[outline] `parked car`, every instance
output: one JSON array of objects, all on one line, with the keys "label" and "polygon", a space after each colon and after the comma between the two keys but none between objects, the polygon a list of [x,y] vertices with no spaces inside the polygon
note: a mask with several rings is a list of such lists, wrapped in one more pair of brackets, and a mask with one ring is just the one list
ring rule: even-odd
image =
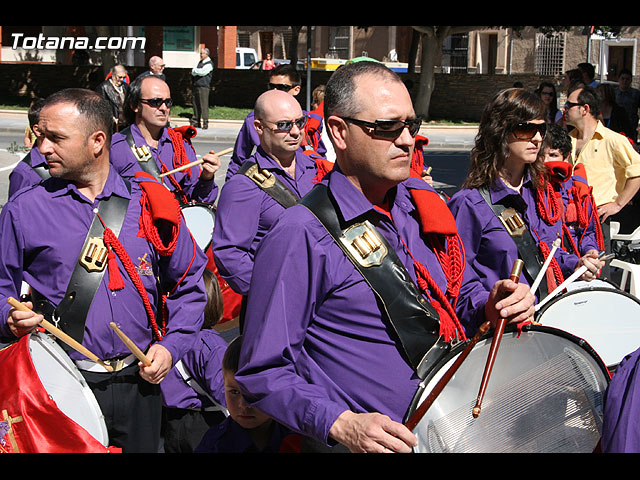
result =
[{"label": "parked car", "polygon": [[252,48],[240,47],[236,47],[236,69],[249,69],[253,68],[256,63],[258,58],[256,50]]}]

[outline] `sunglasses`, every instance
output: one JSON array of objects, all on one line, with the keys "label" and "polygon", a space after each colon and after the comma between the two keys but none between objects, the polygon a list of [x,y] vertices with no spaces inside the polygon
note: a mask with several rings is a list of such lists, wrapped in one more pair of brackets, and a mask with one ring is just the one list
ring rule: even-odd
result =
[{"label": "sunglasses", "polygon": [[282,91],[287,92],[293,88],[293,86],[294,85],[269,83],[268,85],[268,89],[271,90],[275,89],[278,90]]},{"label": "sunglasses", "polygon": [[158,108],[164,103],[169,109],[173,104],[173,100],[170,98],[162,99],[164,98],[159,98],[155,97],[157,98],[145,99],[141,99],[140,101],[149,105],[154,108]]},{"label": "sunglasses", "polygon": [[563,108],[566,110],[567,110],[575,106],[582,106],[586,105],[582,103],[578,103],[567,101],[567,103],[566,101]]},{"label": "sunglasses", "polygon": [[373,136],[388,139],[395,139],[401,135],[405,127],[409,128],[409,132],[412,137],[416,136],[421,126],[422,120],[418,118],[403,121],[401,120],[376,120],[375,122],[371,122],[347,117],[340,117],[345,121],[372,129],[370,133]]},{"label": "sunglasses", "polygon": [[523,140],[530,140],[535,137],[536,133],[540,133],[541,137],[544,138],[547,130],[547,123],[542,123],[520,122],[513,127],[512,132],[516,139]]},{"label": "sunglasses", "polygon": [[301,131],[307,123],[307,116],[303,116],[295,120],[284,120],[276,122],[271,122],[261,119],[262,122],[275,124],[276,128],[274,130],[285,132],[289,132],[295,124]]}]

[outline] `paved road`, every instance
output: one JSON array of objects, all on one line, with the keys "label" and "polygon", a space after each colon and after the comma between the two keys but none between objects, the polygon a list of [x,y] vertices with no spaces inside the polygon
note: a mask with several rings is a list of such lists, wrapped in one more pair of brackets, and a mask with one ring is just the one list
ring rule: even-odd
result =
[{"label": "paved road", "polygon": [[[449,194],[457,189],[466,175],[468,164],[468,152],[472,147],[476,132],[476,128],[458,127],[423,127],[419,133],[429,138],[429,144],[425,147],[426,163],[433,167],[432,173],[436,188],[443,190]],[[26,153],[21,147],[24,130],[28,122],[25,112],[1,110],[0,115],[0,208],[7,200],[8,176],[15,165]],[[237,121],[211,120],[209,130],[199,130],[193,142],[197,155],[201,156],[211,150],[218,151],[233,145],[241,124]],[[222,167],[216,177],[216,181],[221,188],[230,156],[224,156]],[[171,125],[179,126],[186,124],[186,119],[174,118]]]}]

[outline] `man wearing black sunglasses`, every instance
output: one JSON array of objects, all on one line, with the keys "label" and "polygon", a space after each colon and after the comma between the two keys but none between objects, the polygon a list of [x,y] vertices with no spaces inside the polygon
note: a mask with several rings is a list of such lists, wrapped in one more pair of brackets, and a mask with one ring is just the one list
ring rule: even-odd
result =
[{"label": "man wearing black sunglasses", "polygon": [[130,126],[114,135],[111,146],[111,160],[117,171],[126,178],[134,176],[137,172],[145,171],[163,182],[178,198],[182,204],[194,201],[213,204],[217,198],[218,190],[214,180],[215,173],[220,167],[220,159],[212,151],[202,157],[203,163],[164,177],[159,177],[162,173],[198,160],[189,138],[196,133],[183,129],[169,128],[170,113],[173,102],[168,84],[157,76],[137,77],[132,83],[125,101],[124,111]]},{"label": "man wearing black sunglasses", "polygon": [[[260,141],[259,135],[254,126],[255,112],[251,112],[245,119],[237,137],[226,175],[227,181],[255,151]],[[291,64],[281,64],[269,71],[269,78],[267,86],[267,90],[277,90],[288,93],[294,98],[301,92],[301,75]],[[322,155],[327,151],[321,143],[317,153]]]},{"label": "man wearing black sunglasses", "polygon": [[296,99],[290,94],[275,89],[262,93],[255,105],[254,128],[258,134],[260,142],[254,155],[248,158],[238,172],[226,181],[222,189],[218,202],[212,246],[214,258],[220,274],[233,290],[242,295],[247,296],[252,275],[254,256],[261,240],[280,213],[311,190],[316,180],[317,170],[314,158],[304,153],[300,148],[307,119]]},{"label": "man wearing black sunglasses", "polygon": [[567,123],[575,127],[570,133],[572,140],[572,162],[584,164],[589,183],[593,188],[593,195],[602,224],[606,250],[610,252],[610,241],[609,224],[611,220],[620,221],[622,233],[630,233],[640,224],[638,208],[632,200],[640,188],[640,156],[626,136],[606,128],[598,119],[600,112],[600,98],[597,90],[589,86],[581,86],[569,90],[564,109]]},{"label": "man wearing black sunglasses", "polygon": [[[252,404],[276,420],[312,438],[305,441],[303,451],[410,452],[418,438],[402,423],[420,382],[422,368],[437,361],[426,354],[464,338],[486,319],[495,322],[499,315],[515,319],[533,314],[533,296],[525,294],[526,286],[507,298],[513,287],[499,281],[490,294],[482,287],[472,271],[465,271],[462,248],[451,212],[432,187],[420,178],[410,177],[412,153],[419,125],[409,93],[398,75],[378,62],[359,62],[341,67],[330,78],[325,91],[325,120],[337,156],[334,168],[297,204],[282,213],[262,240],[256,255],[246,308],[242,358],[235,379]],[[405,307],[416,314],[406,316]]]}]

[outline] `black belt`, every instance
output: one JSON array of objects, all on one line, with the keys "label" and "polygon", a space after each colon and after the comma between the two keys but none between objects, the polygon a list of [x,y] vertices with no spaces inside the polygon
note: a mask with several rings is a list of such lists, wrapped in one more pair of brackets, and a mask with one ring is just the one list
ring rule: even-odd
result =
[{"label": "black belt", "polygon": [[[523,273],[531,286],[540,272],[544,260],[541,256],[539,248],[528,227],[521,218],[516,210],[517,216],[510,219],[505,219],[505,214],[508,209],[504,205],[498,204],[493,204],[490,198],[489,191],[485,186],[478,189],[478,190],[486,202],[501,222],[503,226],[516,245],[521,259],[524,263]],[[545,276],[543,276],[538,289],[538,297],[540,301],[547,296],[549,292]]]},{"label": "black belt", "polygon": [[[89,309],[106,270],[106,263],[100,271],[88,271],[82,262],[85,249],[93,237],[103,238],[105,228],[99,218],[95,215],[65,293],[64,297],[55,309],[50,301],[32,288],[31,295],[35,310],[52,319],[59,328],[76,340],[81,343],[83,339],[86,317]],[[113,195],[100,201],[98,208],[100,216],[106,225],[118,237],[129,203],[129,199]],[[130,190],[130,184],[125,180],[126,185]],[[105,256],[104,262],[108,261]]]}]

